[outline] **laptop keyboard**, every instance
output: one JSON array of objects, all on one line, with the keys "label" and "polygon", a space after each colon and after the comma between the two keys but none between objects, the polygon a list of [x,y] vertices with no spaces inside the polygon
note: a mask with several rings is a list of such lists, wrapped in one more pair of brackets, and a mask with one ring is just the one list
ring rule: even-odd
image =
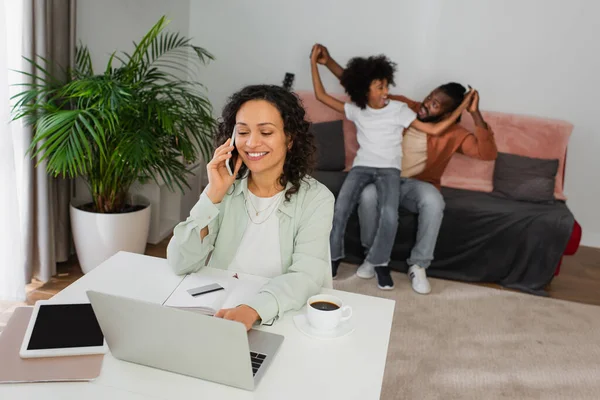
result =
[{"label": "laptop keyboard", "polygon": [[252,364],[253,376],[255,376],[258,370],[263,363],[267,356],[264,354],[252,352],[250,352],[251,360]]}]

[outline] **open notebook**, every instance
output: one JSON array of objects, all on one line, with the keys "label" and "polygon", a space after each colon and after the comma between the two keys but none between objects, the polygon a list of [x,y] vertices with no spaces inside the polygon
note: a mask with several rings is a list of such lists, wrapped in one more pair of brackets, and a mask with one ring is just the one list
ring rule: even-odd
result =
[{"label": "open notebook", "polygon": [[[214,315],[219,309],[226,308],[233,308],[245,303],[252,299],[269,280],[268,278],[244,275],[241,279],[227,276],[210,276],[194,274],[189,274],[182,281],[166,301],[163,305],[196,312],[208,315]],[[204,294],[194,297],[189,294],[187,290],[215,283],[217,283],[221,285],[225,290]]]}]

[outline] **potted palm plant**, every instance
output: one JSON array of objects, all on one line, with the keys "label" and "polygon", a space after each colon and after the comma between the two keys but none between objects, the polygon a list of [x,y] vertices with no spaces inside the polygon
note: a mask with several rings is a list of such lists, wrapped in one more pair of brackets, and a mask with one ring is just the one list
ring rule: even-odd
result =
[{"label": "potted palm plant", "polygon": [[132,54],[113,52],[101,74],[94,72],[89,51],[84,45],[77,48],[75,66],[66,71],[67,80],[60,80],[49,72],[47,59],[43,63],[27,60],[45,74],[23,84],[26,89],[15,96],[14,120],[22,118],[35,129],[29,154],[40,162],[46,161],[48,174],[72,178],[81,177],[88,185],[92,201],[82,205],[71,204],[71,225],[76,250],[82,270],[86,273],[110,256],[121,250],[143,253],[147,241],[150,219],[150,206],[144,202],[137,202],[128,193],[132,184],[151,180],[163,182],[172,190],[184,190],[189,172],[185,163],[192,163],[201,155],[206,160],[211,151],[212,133],[215,125],[211,105],[194,76],[199,67],[214,58],[208,51],[191,43],[191,39],[164,30],[169,21],[163,16],[136,45]]}]

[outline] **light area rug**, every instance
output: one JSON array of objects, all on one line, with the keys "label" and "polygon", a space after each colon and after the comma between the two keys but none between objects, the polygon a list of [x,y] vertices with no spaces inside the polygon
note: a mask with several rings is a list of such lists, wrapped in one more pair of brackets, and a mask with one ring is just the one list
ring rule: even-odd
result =
[{"label": "light area rug", "polygon": [[600,399],[600,307],[544,298],[508,291],[431,278],[433,292],[427,296],[413,293],[406,275],[393,272],[396,288],[391,291],[382,291],[377,288],[375,279],[364,280],[352,275],[357,267],[343,264],[333,285],[336,289],[396,300],[396,304],[383,384],[381,399],[449,400],[454,399]]}]

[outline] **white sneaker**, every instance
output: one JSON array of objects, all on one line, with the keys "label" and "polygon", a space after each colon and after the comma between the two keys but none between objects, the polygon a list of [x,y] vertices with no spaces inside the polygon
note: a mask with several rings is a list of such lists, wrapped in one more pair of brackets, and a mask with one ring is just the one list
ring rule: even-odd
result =
[{"label": "white sneaker", "polygon": [[408,271],[408,275],[411,281],[412,287],[414,291],[420,294],[429,294],[431,291],[431,287],[426,275],[426,269],[417,265],[412,265]]},{"label": "white sneaker", "polygon": [[356,274],[359,278],[366,279],[370,279],[374,277],[375,277],[375,267],[370,263],[366,261],[364,261],[358,268],[356,272]]}]

